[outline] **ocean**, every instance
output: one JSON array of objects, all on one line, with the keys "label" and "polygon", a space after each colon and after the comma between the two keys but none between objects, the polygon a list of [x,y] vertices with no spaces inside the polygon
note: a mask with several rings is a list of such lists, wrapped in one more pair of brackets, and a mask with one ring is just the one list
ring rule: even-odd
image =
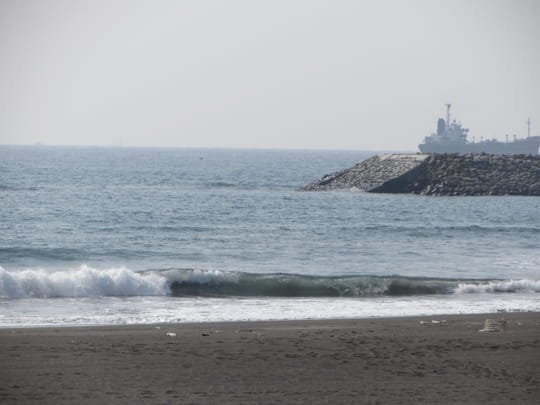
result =
[{"label": "ocean", "polygon": [[314,193],[301,192],[297,189],[333,171],[344,169],[372,156],[375,152],[357,151],[181,149],[19,146],[0,146],[0,327],[64,326],[260,320],[356,318],[518,311],[540,311],[540,197],[435,197],[365,193],[355,190]]}]

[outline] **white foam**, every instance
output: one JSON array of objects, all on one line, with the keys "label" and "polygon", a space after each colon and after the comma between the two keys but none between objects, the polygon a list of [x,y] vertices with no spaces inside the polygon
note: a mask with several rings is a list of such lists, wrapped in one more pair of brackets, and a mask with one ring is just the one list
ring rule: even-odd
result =
[{"label": "white foam", "polygon": [[426,315],[432,316],[452,314],[483,313],[494,313],[498,311],[540,311],[540,297],[536,294],[518,294],[508,295],[488,294],[444,295],[437,296],[382,298],[299,298],[213,298],[160,296],[148,297],[109,297],[69,298],[4,300],[0,314],[0,327],[14,327],[97,325],[199,322],[284,320],[415,316]]},{"label": "white foam", "polygon": [[527,292],[540,292],[540,280],[530,280],[524,279],[522,280],[515,280],[493,281],[486,283],[463,283],[459,284],[455,291],[456,294],[494,293]]},{"label": "white foam", "polygon": [[99,270],[84,265],[77,269],[52,272],[40,270],[7,271],[0,267],[0,298],[35,298],[68,297],[124,296],[132,296],[143,295],[148,296],[165,295],[170,292],[165,278],[153,273],[143,274],[137,273],[125,268],[115,268]]}]

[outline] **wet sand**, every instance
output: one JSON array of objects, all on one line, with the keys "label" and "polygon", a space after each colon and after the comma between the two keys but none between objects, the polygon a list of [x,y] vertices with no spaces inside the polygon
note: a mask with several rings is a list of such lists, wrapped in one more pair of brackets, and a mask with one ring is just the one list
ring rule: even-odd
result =
[{"label": "wet sand", "polygon": [[[357,404],[529,404],[538,403],[540,396],[540,313],[507,313],[501,314],[445,316],[381,319],[193,324],[66,328],[0,329],[0,403],[51,404],[69,403],[110,404],[144,403],[153,404],[276,404],[315,404],[320,403]],[[506,329],[499,332],[480,332],[486,318],[506,318]]]}]

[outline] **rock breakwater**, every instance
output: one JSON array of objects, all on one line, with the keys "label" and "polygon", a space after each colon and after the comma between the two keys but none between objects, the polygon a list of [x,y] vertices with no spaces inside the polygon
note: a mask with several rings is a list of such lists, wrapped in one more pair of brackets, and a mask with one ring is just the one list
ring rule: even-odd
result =
[{"label": "rock breakwater", "polygon": [[490,195],[513,195],[540,196],[540,156],[528,155],[493,155],[480,153],[463,155],[453,154],[391,154],[374,156],[348,169],[327,175],[301,189],[303,191],[324,191],[340,189],[356,189],[368,192],[393,193],[409,193],[427,195],[471,196]]}]

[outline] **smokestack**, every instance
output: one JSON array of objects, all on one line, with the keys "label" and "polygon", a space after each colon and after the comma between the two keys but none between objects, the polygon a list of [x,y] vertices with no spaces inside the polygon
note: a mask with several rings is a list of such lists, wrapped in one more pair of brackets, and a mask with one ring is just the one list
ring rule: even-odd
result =
[{"label": "smokestack", "polygon": [[451,127],[450,126],[450,112],[451,104],[445,104],[447,108],[447,128]]}]

